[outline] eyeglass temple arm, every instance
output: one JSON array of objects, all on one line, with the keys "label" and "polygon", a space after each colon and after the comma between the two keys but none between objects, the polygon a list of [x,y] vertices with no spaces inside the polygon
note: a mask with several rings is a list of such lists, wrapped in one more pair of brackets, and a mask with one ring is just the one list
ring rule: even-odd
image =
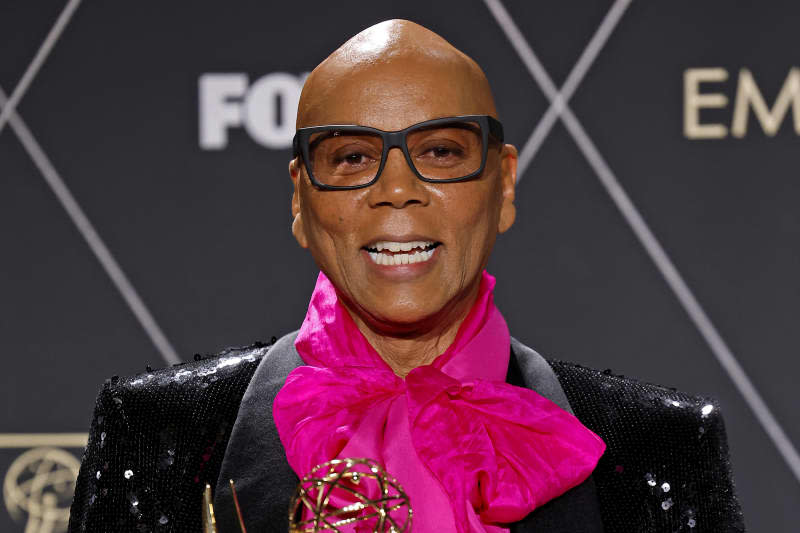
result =
[{"label": "eyeglass temple arm", "polygon": [[502,124],[498,120],[493,117],[489,116],[488,118],[489,130],[489,134],[501,144],[504,142],[504,132]]}]

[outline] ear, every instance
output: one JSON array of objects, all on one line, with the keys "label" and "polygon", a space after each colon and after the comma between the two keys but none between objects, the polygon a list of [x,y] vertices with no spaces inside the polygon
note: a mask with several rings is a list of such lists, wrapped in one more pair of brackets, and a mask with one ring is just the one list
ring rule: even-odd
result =
[{"label": "ear", "polygon": [[502,201],[498,225],[498,232],[503,233],[509,229],[513,224],[516,216],[516,208],[514,204],[517,175],[518,154],[517,150],[513,145],[504,144],[501,154],[501,167],[500,172]]},{"label": "ear", "polygon": [[308,240],[304,228],[301,212],[301,192],[300,192],[302,176],[302,172],[299,158],[294,158],[289,163],[289,171],[290,177],[293,183],[293,193],[290,206],[291,214],[293,218],[291,229],[297,241],[302,248],[308,248]]}]

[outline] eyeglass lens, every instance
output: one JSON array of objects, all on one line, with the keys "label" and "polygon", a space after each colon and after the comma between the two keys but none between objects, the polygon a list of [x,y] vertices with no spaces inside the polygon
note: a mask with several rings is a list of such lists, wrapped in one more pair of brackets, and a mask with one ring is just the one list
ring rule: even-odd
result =
[{"label": "eyeglass lens", "polygon": [[[477,171],[480,167],[483,151],[480,123],[469,121],[458,121],[432,127],[422,127],[409,131],[406,137],[406,143],[412,164],[419,174],[429,180],[444,180],[465,177]],[[316,180],[323,184],[331,186],[354,186],[363,185],[372,181],[380,168],[383,151],[383,141],[380,135],[373,132],[337,130],[332,129],[312,135],[309,141],[310,166]]]}]

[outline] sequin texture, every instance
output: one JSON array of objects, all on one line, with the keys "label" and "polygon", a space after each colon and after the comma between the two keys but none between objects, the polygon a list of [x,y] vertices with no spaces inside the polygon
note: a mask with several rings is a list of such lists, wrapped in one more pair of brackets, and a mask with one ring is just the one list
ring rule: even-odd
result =
[{"label": "sequin texture", "polygon": [[[639,532],[741,532],[745,530],[740,506],[735,495],[724,425],[719,406],[711,399],[692,396],[667,388],[601,372],[570,363],[550,361],[577,417],[608,444],[608,448],[592,475],[597,486],[605,532]],[[616,468],[620,463],[626,465],[621,474]]]},{"label": "sequin texture", "polygon": [[[205,483],[215,484],[231,429],[242,397],[256,367],[267,349],[267,345],[260,343],[248,347],[230,349],[214,356],[202,357],[197,361],[127,378],[109,379],[99,391],[87,448],[84,454],[70,516],[69,532],[196,532],[202,530],[200,504]],[[212,376],[219,379],[207,381]]]},{"label": "sequin texture", "polygon": [[[261,343],[249,347],[231,349],[178,366],[105,382],[99,394],[71,511],[69,532],[201,532],[200,504],[205,483],[216,486],[221,464],[242,397],[259,362],[268,349]],[[592,476],[597,492],[605,533],[656,532],[744,532],[741,511],[733,489],[723,419],[715,401],[564,362],[550,361],[577,417],[609,445]],[[514,526],[512,532],[529,531],[523,526]],[[287,520],[283,513],[275,522]]]}]

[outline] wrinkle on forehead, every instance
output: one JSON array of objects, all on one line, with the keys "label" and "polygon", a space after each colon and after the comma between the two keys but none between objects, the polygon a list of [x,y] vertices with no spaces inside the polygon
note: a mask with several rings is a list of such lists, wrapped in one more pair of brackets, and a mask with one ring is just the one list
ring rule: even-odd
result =
[{"label": "wrinkle on forehead", "polygon": [[[350,123],[329,117],[330,103],[336,101],[338,109],[342,108],[342,94],[353,95],[360,87],[363,92],[381,92],[384,101],[371,100],[375,107],[374,112],[383,116],[404,105],[408,115],[408,108],[425,95],[450,91],[451,101],[442,112],[442,116],[454,114],[488,114],[497,116],[488,80],[476,62],[435,33],[413,22],[402,20],[389,20],[368,28],[351,38],[321,63],[308,77],[302,91],[297,113],[297,128],[328,123]],[[353,112],[362,104],[362,100],[352,102]],[[371,111],[361,109],[362,115]]]}]

